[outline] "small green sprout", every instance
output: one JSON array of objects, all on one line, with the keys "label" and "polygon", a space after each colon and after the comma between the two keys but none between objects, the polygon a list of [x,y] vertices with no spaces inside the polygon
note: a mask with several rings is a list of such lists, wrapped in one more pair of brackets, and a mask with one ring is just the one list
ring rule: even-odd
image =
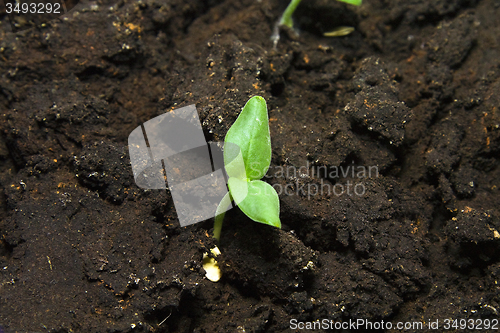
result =
[{"label": "small green sprout", "polygon": [[274,188],[267,183],[260,180],[268,171],[271,159],[271,145],[267,107],[265,99],[259,96],[253,96],[246,104],[235,122],[229,130],[225,138],[224,153],[224,162],[226,171],[229,177],[228,182],[229,191],[222,199],[216,211],[214,226],[214,238],[219,240],[225,212],[233,200],[243,213],[254,221],[281,228],[281,223],[279,217],[279,198]]},{"label": "small green sprout", "polygon": [[[292,16],[299,4],[300,4],[301,0],[291,0],[290,4],[287,7],[283,13],[278,23],[275,27],[273,34],[271,38],[273,41],[275,48],[279,40],[279,26],[286,26],[293,29],[293,21]],[[355,29],[351,27],[339,27],[334,30],[330,32],[324,33],[324,36],[329,37],[333,37],[344,36],[352,32]],[[363,0],[336,0],[358,6],[360,6]]]},{"label": "small green sprout", "polygon": [[[280,25],[284,25],[290,28],[293,28],[293,21],[292,16],[295,11],[301,0],[291,0],[290,4],[288,6],[285,10],[280,20]],[[338,0],[336,1],[341,1],[347,3],[358,6],[362,4],[362,0]]]}]

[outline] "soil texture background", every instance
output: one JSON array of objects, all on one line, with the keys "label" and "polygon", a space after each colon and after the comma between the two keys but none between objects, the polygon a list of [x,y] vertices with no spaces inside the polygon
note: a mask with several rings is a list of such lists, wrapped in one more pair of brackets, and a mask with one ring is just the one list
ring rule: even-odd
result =
[{"label": "soil texture background", "polygon": [[[359,8],[331,0],[303,1],[294,17],[298,33],[284,29],[275,49],[270,37],[287,0],[106,0],[80,3],[66,15],[25,31],[9,32],[6,12],[0,13],[0,332],[291,332],[290,319],[303,322],[326,319],[336,322],[363,319],[375,322],[441,322],[436,332],[447,332],[443,320],[467,320],[469,332],[497,331],[473,326],[487,319],[499,329],[500,285],[500,4],[498,0],[366,0]],[[211,236],[212,220],[180,228],[170,191],[140,189],[134,182],[127,145],[128,133],[149,119],[179,107],[196,104],[206,141],[221,141],[248,99],[258,94],[268,102],[273,156],[266,179],[280,194],[282,230],[253,222],[236,208],[227,213],[219,245],[222,280],[214,284],[205,278],[202,255],[216,243]],[[339,26],[355,26],[353,34],[338,38],[325,38],[322,34]],[[404,331],[386,327],[381,332]]]}]

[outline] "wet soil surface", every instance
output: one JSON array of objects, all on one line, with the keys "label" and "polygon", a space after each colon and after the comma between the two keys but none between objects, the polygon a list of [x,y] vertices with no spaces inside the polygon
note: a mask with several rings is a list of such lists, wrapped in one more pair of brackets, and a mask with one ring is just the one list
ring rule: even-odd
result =
[{"label": "wet soil surface", "polygon": [[[395,324],[380,331],[397,332],[396,322],[440,322],[437,331],[446,331],[444,320],[464,319],[487,332],[485,321],[498,322],[500,307],[500,162],[500,2],[493,0],[367,0],[358,8],[328,0],[304,1],[294,19],[300,34],[285,29],[275,50],[270,39],[275,23],[288,1],[272,0],[122,0],[79,3],[69,14],[38,27],[15,33],[7,32],[8,17],[1,12],[0,76],[0,332],[293,332],[290,321],[305,322],[326,319],[338,323],[361,319]],[[217,284],[206,279],[202,264],[202,255],[216,243],[210,236],[213,220],[180,228],[170,191],[140,189],[135,185],[127,145],[128,134],[141,123],[175,108],[196,103],[206,140],[221,142],[247,100],[256,94],[267,98],[273,151],[271,166],[265,180],[279,190],[282,230],[249,221],[237,208],[226,215],[220,243],[222,278]],[[352,34],[339,38],[323,38],[322,33],[342,25],[357,27]],[[374,331],[361,325],[358,331]]]}]

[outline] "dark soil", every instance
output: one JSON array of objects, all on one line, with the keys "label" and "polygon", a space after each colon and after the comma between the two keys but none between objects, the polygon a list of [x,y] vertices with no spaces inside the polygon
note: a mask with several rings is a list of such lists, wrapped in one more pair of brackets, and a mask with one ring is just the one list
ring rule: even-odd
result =
[{"label": "dark soil", "polygon": [[[7,14],[0,12],[0,128],[0,332],[289,332],[291,319],[302,321],[328,319],[336,322],[363,319],[375,322],[439,321],[442,332],[444,319],[498,320],[500,308],[500,20],[499,0],[366,0],[360,9],[331,0],[304,1],[294,18],[301,34],[283,30],[276,50],[270,39],[274,25],[288,0],[121,0],[80,3],[67,16],[27,30],[9,33]],[[289,192],[280,194],[282,230],[254,223],[235,208],[226,215],[220,244],[223,278],[216,284],[206,279],[201,264],[203,254],[216,243],[210,236],[213,220],[180,228],[170,191],[140,189],[134,183],[127,146],[128,134],[143,122],[172,109],[196,103],[207,141],[222,141],[246,101],[255,94],[267,98],[274,155],[266,181]],[[322,33],[341,25],[355,26],[357,30],[344,38],[323,38]],[[300,173],[281,172],[296,167]],[[377,172],[362,174],[372,166]]]}]

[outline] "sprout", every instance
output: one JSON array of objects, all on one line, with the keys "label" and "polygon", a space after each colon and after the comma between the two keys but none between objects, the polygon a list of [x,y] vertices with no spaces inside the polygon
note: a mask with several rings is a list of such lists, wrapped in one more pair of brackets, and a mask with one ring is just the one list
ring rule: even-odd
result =
[{"label": "sprout", "polygon": [[224,159],[225,168],[229,177],[228,182],[229,191],[221,201],[217,209],[214,224],[214,237],[219,240],[225,212],[233,199],[243,213],[254,221],[281,228],[281,223],[279,217],[279,199],[274,187],[260,180],[266,173],[269,168],[271,159],[271,146],[267,108],[265,99],[259,96],[254,96],[246,103],[239,116],[228,132],[225,138]]},{"label": "sprout", "polygon": [[[259,96],[254,96],[246,104],[235,122],[226,134],[224,148],[224,166],[229,177],[228,182],[229,192],[223,197],[216,210],[213,236],[219,241],[223,221],[226,211],[233,200],[244,214],[254,221],[281,228],[281,222],[279,218],[279,198],[274,188],[270,185],[260,180],[268,171],[271,159],[271,148],[268,113],[265,99]],[[221,253],[217,246],[211,249],[212,257],[206,252],[203,256],[203,267],[209,280],[213,282],[218,282],[222,275],[215,257]]]},{"label": "sprout", "polygon": [[[293,21],[292,16],[301,1],[302,0],[291,0],[290,4],[287,7],[283,13],[278,23],[275,28],[275,30],[272,36],[272,40],[274,41],[274,45],[276,46],[279,39],[279,26],[286,26],[293,29]],[[342,27],[331,32],[324,33],[325,36],[330,37],[343,36],[348,34],[354,30],[353,28],[349,27]],[[363,0],[336,0],[358,6],[360,6]]]}]

